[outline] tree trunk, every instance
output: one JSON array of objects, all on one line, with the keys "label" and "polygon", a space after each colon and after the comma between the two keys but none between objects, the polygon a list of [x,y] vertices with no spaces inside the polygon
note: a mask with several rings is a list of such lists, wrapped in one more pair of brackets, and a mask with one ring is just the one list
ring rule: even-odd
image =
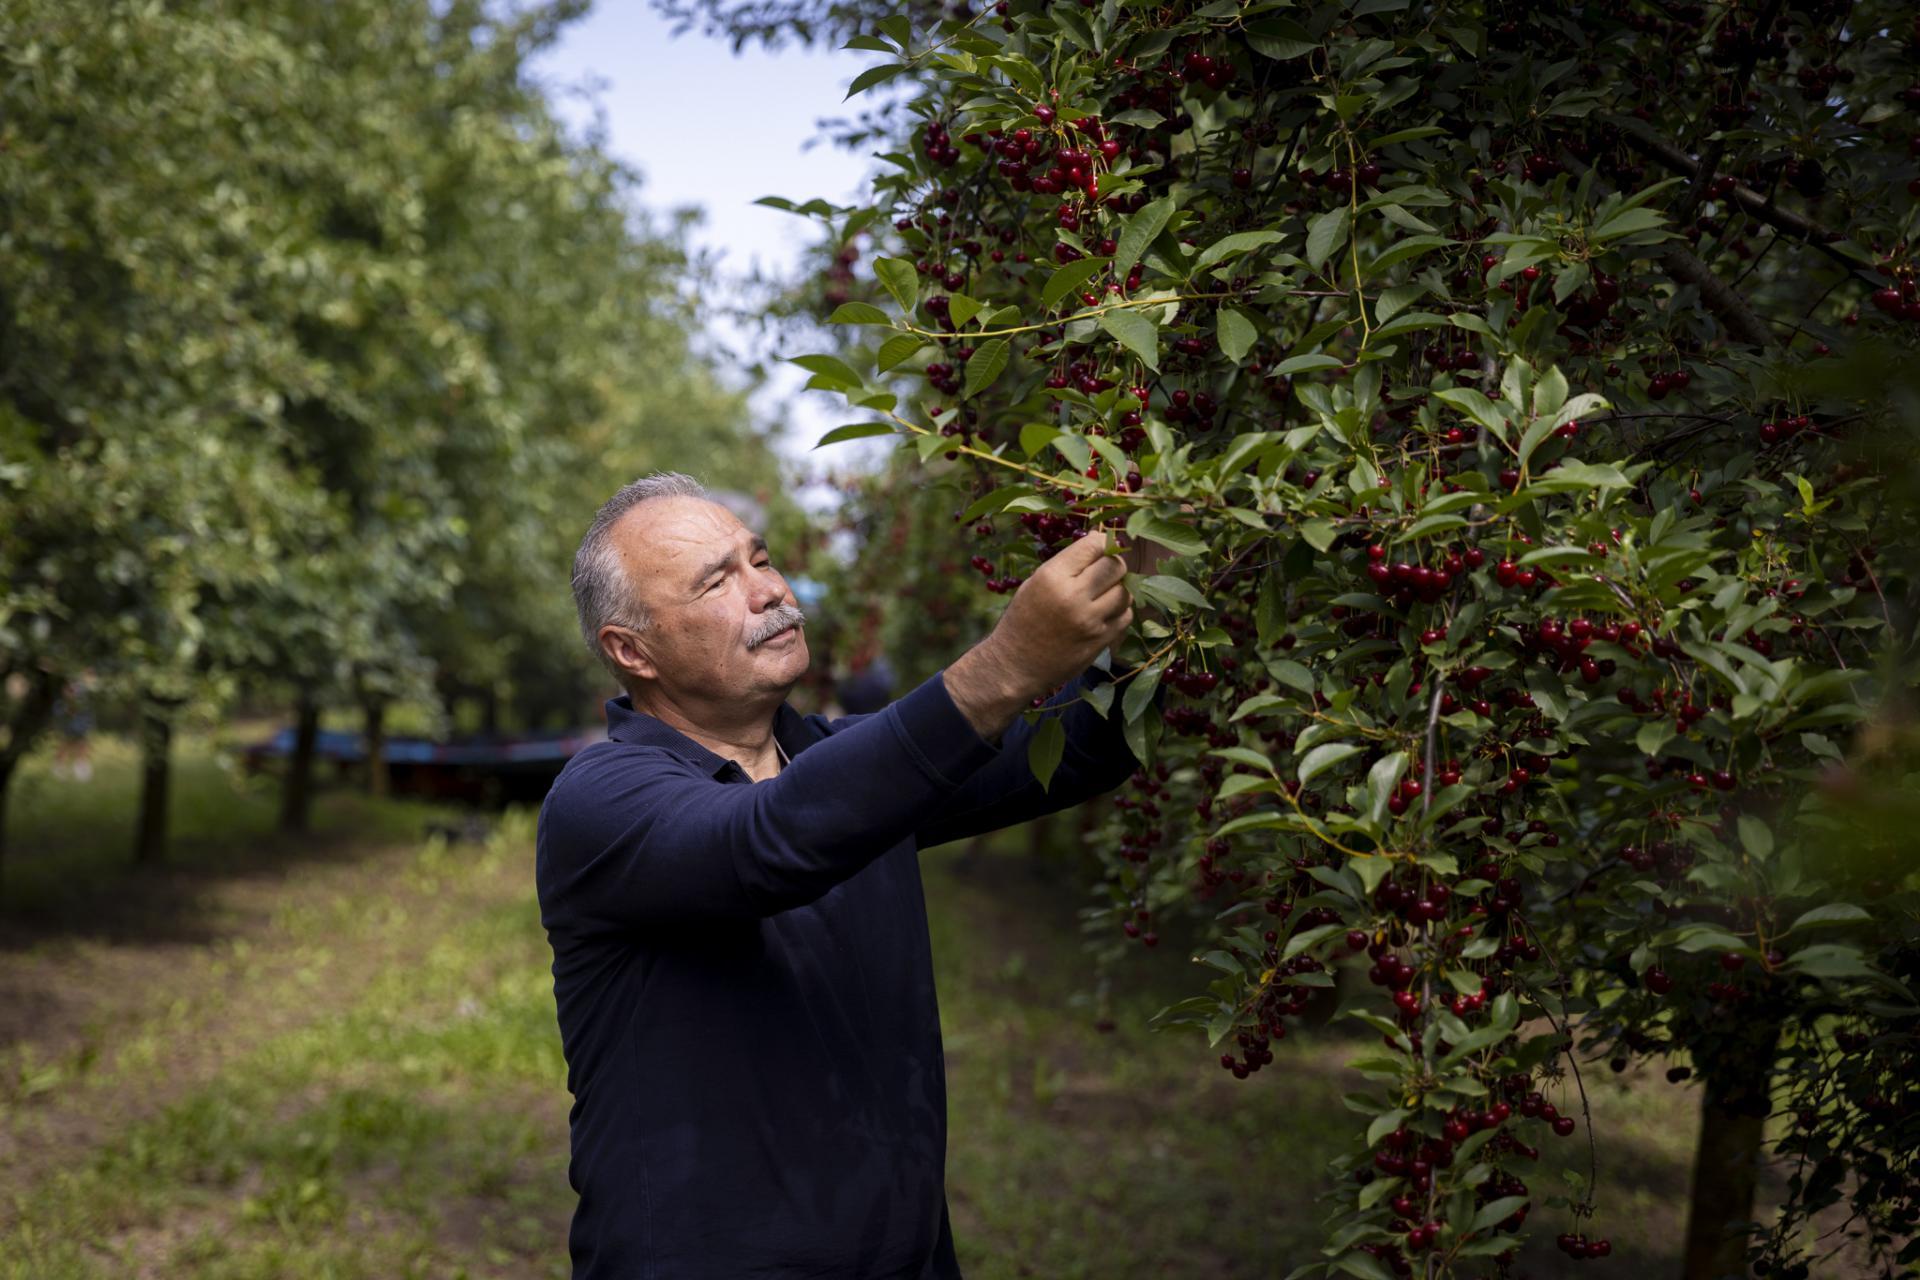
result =
[{"label": "tree trunk", "polygon": [[374,797],[386,797],[390,792],[390,778],[386,753],[386,737],[384,729],[385,700],[370,699],[364,702],[365,726],[364,731],[367,767],[367,792]]},{"label": "tree trunk", "polygon": [[5,902],[5,868],[7,848],[7,812],[11,780],[16,768],[17,758],[11,755],[0,756],[0,903]]},{"label": "tree trunk", "polygon": [[142,785],[134,852],[136,862],[143,865],[158,865],[166,859],[170,778],[170,754],[172,734],[172,708],[148,701],[142,708],[141,730],[143,763]]},{"label": "tree trunk", "polygon": [[1683,1280],[1720,1280],[1747,1276],[1747,1225],[1753,1218],[1758,1178],[1764,1155],[1764,1128],[1770,1105],[1773,1060],[1779,1027],[1769,1024],[1752,1028],[1714,1059],[1695,1054],[1705,1083],[1683,1258]]},{"label": "tree trunk", "polygon": [[36,671],[27,677],[30,683],[26,695],[12,709],[11,722],[4,726],[7,730],[5,751],[0,751],[0,886],[4,883],[3,875],[7,845],[6,813],[11,781],[19,763],[51,722],[61,683],[46,672]]},{"label": "tree trunk", "polygon": [[303,694],[297,704],[295,738],[284,781],[279,827],[284,832],[303,833],[309,829],[314,767],[319,721],[319,708],[310,695]]}]

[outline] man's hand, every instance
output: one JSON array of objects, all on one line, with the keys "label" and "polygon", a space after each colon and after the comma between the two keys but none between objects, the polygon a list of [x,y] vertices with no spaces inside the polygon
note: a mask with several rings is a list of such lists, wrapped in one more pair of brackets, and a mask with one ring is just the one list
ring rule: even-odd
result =
[{"label": "man's hand", "polygon": [[1046,561],[1019,587],[992,633],[948,668],[944,678],[950,696],[983,738],[995,739],[1033,698],[1051,691],[1084,670],[1100,652],[1118,641],[1132,621],[1131,601],[1124,586],[1125,567],[1119,556],[1110,554],[1109,534],[1098,530],[1080,538]]}]

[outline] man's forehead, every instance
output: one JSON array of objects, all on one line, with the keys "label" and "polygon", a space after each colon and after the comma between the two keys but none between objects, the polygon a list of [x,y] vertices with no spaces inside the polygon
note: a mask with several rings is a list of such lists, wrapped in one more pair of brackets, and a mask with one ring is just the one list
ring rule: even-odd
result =
[{"label": "man's forehead", "polygon": [[617,530],[627,559],[635,570],[648,576],[677,572],[734,542],[746,526],[726,507],[701,498],[675,496],[658,498],[640,504],[626,514]]}]

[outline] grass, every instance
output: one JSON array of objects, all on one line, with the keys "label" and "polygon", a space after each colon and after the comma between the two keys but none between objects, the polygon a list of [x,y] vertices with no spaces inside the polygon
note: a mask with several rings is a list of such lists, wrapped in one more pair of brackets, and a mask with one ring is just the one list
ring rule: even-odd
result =
[{"label": "grass", "polygon": [[[38,911],[64,901],[73,928],[48,927],[0,957],[0,999],[37,1012],[0,1028],[0,1279],[117,1277],[565,1277],[567,1105],[544,938],[532,897],[530,813],[507,813],[482,845],[419,836],[430,811],[327,794],[318,806],[330,834],[290,850],[270,836],[271,798],[223,771],[204,740],[183,747],[171,909],[194,913],[194,930],[89,931],[72,911],[129,883],[110,854],[130,802],[131,761],[103,748],[93,791],[48,778],[14,816],[19,883]],[[1350,1044],[1327,1032],[1288,1039],[1276,1064],[1244,1084],[1225,1076],[1197,1037],[1146,1032],[1146,1015],[1186,990],[1192,975],[1174,939],[1125,963],[1109,991],[1113,1032],[1095,1029],[1075,916],[1081,893],[1066,877],[1040,877],[1012,837],[974,858],[953,847],[924,855],[949,1072],[949,1196],[961,1261],[970,1280],[1112,1276],[1269,1277],[1315,1256],[1323,1165],[1350,1137],[1354,1117],[1339,1105]],[[1688,1094],[1646,1081],[1589,1080],[1606,1133],[1607,1217],[1620,1267],[1671,1271],[1692,1121]],[[1530,1256],[1533,1276],[1563,1275],[1550,1246]]]}]

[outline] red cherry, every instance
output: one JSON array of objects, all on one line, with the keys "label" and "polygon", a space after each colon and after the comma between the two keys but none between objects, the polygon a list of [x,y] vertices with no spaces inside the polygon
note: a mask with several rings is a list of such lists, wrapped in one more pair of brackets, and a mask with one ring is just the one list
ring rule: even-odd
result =
[{"label": "red cherry", "polygon": [[1669,994],[1674,988],[1674,978],[1656,965],[1647,969],[1642,977],[1649,991],[1657,995]]},{"label": "red cherry", "polygon": [[1575,1122],[1571,1117],[1560,1116],[1552,1121],[1552,1130],[1558,1136],[1563,1137],[1570,1136],[1575,1130]]}]

